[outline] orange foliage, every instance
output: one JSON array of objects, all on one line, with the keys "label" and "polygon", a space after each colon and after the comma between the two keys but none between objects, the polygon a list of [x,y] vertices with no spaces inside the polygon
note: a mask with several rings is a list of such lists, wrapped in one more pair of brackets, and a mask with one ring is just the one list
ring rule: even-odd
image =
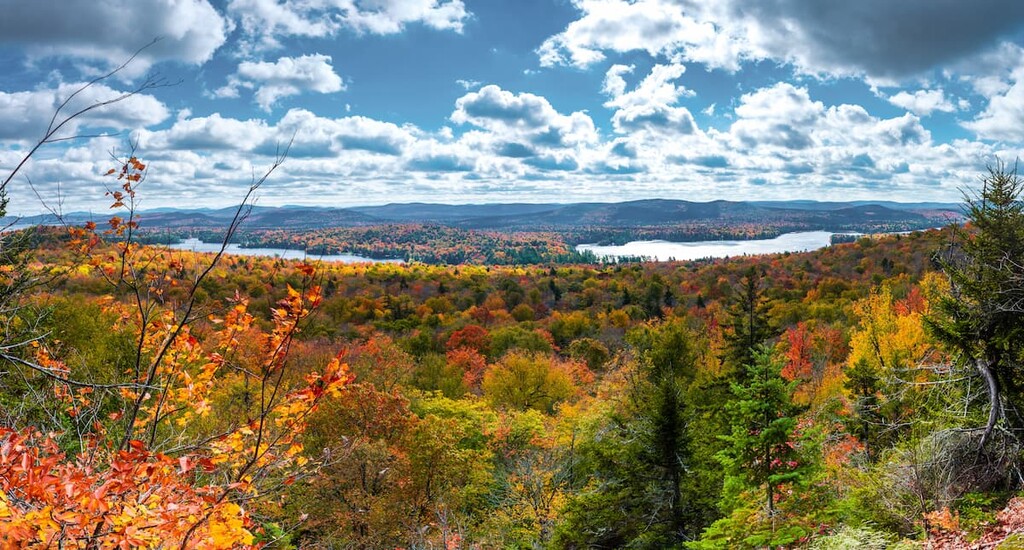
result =
[{"label": "orange foliage", "polygon": [[112,452],[96,445],[75,457],[70,458],[61,453],[51,437],[36,433],[0,430],[0,541],[5,549],[28,546],[72,548],[125,548],[169,545],[208,549],[230,548],[253,545],[253,524],[244,509],[236,503],[220,497],[221,487],[196,482],[214,469],[209,460],[183,455],[177,458],[147,451],[141,441],[133,440],[128,450]]},{"label": "orange foliage", "polygon": [[490,347],[490,336],[487,330],[477,325],[469,325],[452,333],[447,342],[446,346],[448,350],[454,350],[458,348],[468,348],[483,353]]},{"label": "orange foliage", "polygon": [[[58,448],[59,433],[44,434],[32,429],[0,429],[0,543],[5,547],[113,548],[178,546],[182,548],[229,548],[253,546],[258,528],[243,505],[259,497],[267,480],[286,484],[310,468],[300,440],[309,416],[325,398],[336,397],[352,376],[337,356],[319,372],[307,372],[303,381],[285,383],[285,365],[290,346],[301,325],[321,299],[320,288],[310,283],[315,273],[300,266],[302,291],[287,285],[287,294],[272,307],[268,331],[259,330],[246,300],[236,294],[223,318],[209,317],[211,328],[203,338],[193,332],[201,317],[192,314],[198,285],[216,264],[194,269],[201,274],[188,286],[186,266],[163,250],[139,247],[130,239],[137,222],[114,216],[105,234],[117,242],[101,249],[95,223],[70,233],[74,251],[92,253],[87,264],[115,291],[126,291],[133,300],[101,299],[104,309],[116,319],[113,330],[124,331],[136,338],[134,362],[113,385],[75,379],[76,371],[53,356],[46,340],[33,341],[36,372],[46,372],[54,394],[73,420],[87,411],[96,419],[103,404],[121,399],[122,408],[100,420],[77,425],[78,454],[70,455]],[[146,166],[133,156],[121,164],[121,191],[111,191],[115,207],[134,206],[135,187],[143,178]],[[236,383],[247,391],[230,418],[220,418],[212,434],[200,428],[211,414],[215,400],[225,401],[221,388]],[[237,362],[242,340],[258,349],[252,365]],[[97,392],[110,392],[100,401]]]},{"label": "orange foliage", "polygon": [[782,376],[789,381],[800,379],[805,381],[811,377],[811,361],[810,357],[811,339],[806,323],[798,322],[796,326],[787,329],[783,336],[784,340],[788,346],[785,356],[786,362],[781,372]]},{"label": "orange foliage", "polygon": [[447,353],[446,358],[449,364],[456,366],[463,371],[463,381],[467,387],[474,391],[479,391],[483,376],[487,366],[485,358],[478,351],[471,348],[463,347],[451,350]]}]

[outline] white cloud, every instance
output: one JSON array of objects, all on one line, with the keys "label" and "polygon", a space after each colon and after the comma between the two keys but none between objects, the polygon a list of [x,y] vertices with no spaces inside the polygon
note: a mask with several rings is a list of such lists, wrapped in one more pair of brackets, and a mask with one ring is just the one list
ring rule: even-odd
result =
[{"label": "white cloud", "polygon": [[[289,159],[262,190],[261,204],[355,204],[425,200],[491,201],[498,200],[620,200],[657,196],[704,200],[740,197],[844,199],[886,196],[910,200],[924,192],[936,200],[957,199],[956,185],[969,185],[987,157],[1013,152],[972,140],[936,145],[915,114],[880,119],[858,105],[823,103],[804,87],[780,83],[745,94],[728,113],[735,122],[728,128],[669,133],[654,121],[685,111],[679,104],[690,92],[677,80],[686,74],[672,63],[652,68],[638,83],[606,86],[616,133],[602,138],[585,112],[561,113],[545,97],[488,86],[457,99],[451,121],[459,126],[431,132],[361,116],[323,117],[304,109],[292,109],[277,119],[236,119],[218,113],[197,117],[182,109],[168,128],[139,132],[142,155],[152,167],[145,194],[151,205],[217,206],[241,196],[254,168],[259,171],[294,134]],[[117,140],[95,140],[35,161],[26,173],[47,193],[61,180],[75,209],[103,208],[100,174],[107,168],[106,152]],[[21,188],[14,190],[18,207],[32,200]],[[10,166],[12,156],[0,147],[0,166]]]},{"label": "white cloud", "polygon": [[748,147],[764,145],[789,149],[805,149],[814,145],[814,140],[810,132],[811,126],[824,112],[824,104],[811,100],[806,89],[795,87],[788,83],[780,83],[773,86],[743,95],[735,112],[738,119],[731,127],[731,133]]},{"label": "white cloud", "polygon": [[799,72],[812,75],[861,76],[880,82],[891,82],[916,76],[932,69],[954,66],[966,57],[992,50],[1024,25],[1024,4],[1013,0],[977,0],[973,2],[942,0],[937,7],[934,0],[868,0],[831,4],[825,10],[819,0],[721,0],[713,3],[689,0],[573,0],[581,15],[561,32],[547,39],[537,50],[542,65],[572,65],[585,68],[605,59],[606,54],[639,51],[680,61],[701,63],[709,67],[737,71],[741,62],[767,59],[792,65]]},{"label": "white cloud", "polygon": [[220,151],[227,150],[248,151],[268,138],[270,134],[268,126],[264,121],[257,119],[241,120],[223,117],[218,112],[209,116],[183,119],[176,121],[169,129],[150,132],[140,132],[140,144],[143,149],[150,150]]},{"label": "white cloud", "polygon": [[635,65],[628,65],[615,64],[608,69],[605,76],[602,87],[602,92],[613,97],[621,96],[626,91],[627,83],[622,75],[630,74],[635,70]]},{"label": "white cloud", "polygon": [[283,116],[276,126],[276,142],[283,142],[295,136],[293,147],[296,153],[330,157],[358,152],[395,156],[401,155],[415,140],[420,131],[411,126],[401,127],[395,124],[360,116],[352,116],[334,119],[321,117],[305,109],[291,109]]},{"label": "white cloud", "polygon": [[275,62],[253,62],[247,61],[240,63],[236,74],[230,77],[227,84],[213,93],[218,97],[238,97],[240,88],[255,89],[254,100],[265,111],[270,111],[276,101],[282,98],[300,94],[304,92],[332,93],[344,90],[345,86],[340,76],[334,72],[330,56],[315,54],[292,58],[283,56]]},{"label": "white cloud", "polygon": [[673,104],[681,97],[691,97],[696,94],[692,91],[672,83],[683,75],[686,69],[683,64],[673,64],[671,65],[655,65],[650,72],[633,90],[625,92],[625,81],[610,88],[606,79],[606,91],[613,97],[604,104],[608,107],[623,107],[653,104]]},{"label": "white cloud", "polygon": [[526,93],[514,94],[495,85],[488,85],[475,92],[471,92],[458,99],[451,120],[459,124],[469,123],[497,134],[503,139],[521,139],[539,147],[566,147],[597,141],[597,131],[591,118],[583,112],[576,112],[566,115],[558,113],[544,97]]},{"label": "white cloud", "polygon": [[1006,41],[997,49],[966,60],[955,68],[962,83],[969,85],[982,98],[978,101],[986,107],[975,114],[974,120],[963,122],[962,126],[974,132],[980,139],[1002,141],[1017,141],[1024,140],[1024,109],[1021,105],[1024,95],[1024,47]]},{"label": "white cloud", "polygon": [[620,133],[629,133],[642,130],[672,134],[691,134],[697,130],[691,113],[685,107],[675,106],[680,98],[694,96],[693,92],[680,85],[674,83],[685,71],[685,67],[681,64],[655,65],[647,76],[633,89],[627,92],[625,80],[620,76],[634,70],[631,66],[614,65],[609,69],[604,82],[604,92],[611,96],[604,106],[617,109],[612,118],[613,127]]},{"label": "white cloud", "polygon": [[542,65],[548,66],[564,64],[586,67],[603,60],[607,51],[619,52],[646,51],[652,56],[662,54],[681,54],[685,60],[705,63],[709,66],[736,70],[741,52],[735,41],[721,35],[720,30],[710,21],[696,19],[689,10],[670,0],[577,0],[573,3],[583,13],[579,19],[570,23],[564,31],[546,40],[537,50]]},{"label": "white cloud", "polygon": [[305,109],[290,109],[275,125],[260,119],[242,120],[224,117],[218,113],[205,117],[180,119],[168,129],[141,133],[143,149],[194,151],[203,153],[233,151],[240,154],[273,156],[288,143],[292,142],[289,156],[296,158],[333,158],[369,155],[401,156],[422,132],[411,126],[401,126],[360,116],[333,118],[321,117]]},{"label": "white cloud", "polygon": [[402,31],[408,23],[421,23],[433,29],[461,32],[464,24],[469,15],[462,0],[336,0],[338,9],[342,12],[345,23],[359,31],[377,34],[394,34]]},{"label": "white cloud", "polygon": [[933,90],[918,90],[912,93],[905,91],[901,91],[896,94],[889,97],[888,101],[893,104],[920,116],[927,116],[936,111],[943,112],[953,112],[958,109],[946,96],[942,89],[935,89]]},{"label": "white cloud", "polygon": [[205,0],[111,0],[97,1],[35,0],[31,2],[16,0],[0,0],[0,42],[19,45],[32,57],[68,56],[101,61],[108,68],[118,65],[127,59],[133,51],[154,37],[161,37],[160,41],[145,50],[125,71],[125,76],[135,76],[145,73],[153,63],[166,60],[198,65],[204,64],[225,41],[232,25]]},{"label": "white cloud", "polygon": [[331,17],[316,17],[314,10],[307,3],[272,0],[230,0],[227,6],[228,13],[239,20],[243,32],[262,41],[262,45],[270,47],[280,47],[276,37],[281,36],[321,37],[329,35],[337,26]]},{"label": "white cloud", "polygon": [[312,37],[329,37],[346,28],[355,32],[384,35],[400,33],[410,24],[421,24],[433,29],[461,32],[465,22],[470,16],[462,0],[232,0],[228,3],[227,12],[237,18],[251,45],[258,48],[280,48],[279,37],[295,36]]},{"label": "white cloud", "polygon": [[[5,121],[0,127],[0,139],[27,140],[37,140],[43,137],[47,124],[60,104],[86,83],[64,83],[55,88],[11,93],[0,91],[0,120]],[[111,128],[116,131],[137,129],[162,122],[169,117],[169,112],[165,105],[151,95],[137,94],[114,104],[90,112],[74,120],[59,133],[56,137],[67,137],[75,134],[84,127],[97,128]],[[102,84],[94,84],[80,93],[61,111],[69,114],[93,104],[114,99],[125,93]]]},{"label": "white cloud", "polygon": [[1024,65],[1020,65],[1012,74],[1007,84],[991,90],[992,94],[985,109],[977,115],[973,121],[965,122],[963,126],[973,131],[982,139],[1012,141],[1019,141],[1024,140]]}]

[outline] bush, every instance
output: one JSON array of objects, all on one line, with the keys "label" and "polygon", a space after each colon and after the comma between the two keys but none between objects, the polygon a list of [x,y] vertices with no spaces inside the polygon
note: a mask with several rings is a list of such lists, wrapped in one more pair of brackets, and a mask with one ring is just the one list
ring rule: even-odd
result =
[{"label": "bush", "polygon": [[814,550],[884,550],[892,547],[895,537],[891,534],[882,532],[866,526],[856,527],[842,525],[833,534],[815,538],[809,547]]}]

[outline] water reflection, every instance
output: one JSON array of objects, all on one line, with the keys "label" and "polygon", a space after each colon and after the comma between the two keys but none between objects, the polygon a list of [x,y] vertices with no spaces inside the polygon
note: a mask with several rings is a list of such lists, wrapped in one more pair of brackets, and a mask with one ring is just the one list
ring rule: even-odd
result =
[{"label": "water reflection", "polygon": [[[224,253],[236,255],[270,257],[278,257],[284,259],[305,260],[331,262],[352,263],[404,263],[398,259],[375,259],[349,254],[330,254],[318,255],[294,249],[268,248],[244,248],[237,244],[229,244]],[[198,252],[214,253],[220,250],[222,243],[207,243],[195,238],[189,238],[175,244],[167,245],[170,249]]]},{"label": "water reflection", "polygon": [[579,252],[589,251],[600,257],[646,257],[661,261],[672,259],[683,261],[707,258],[719,258],[739,256],[815,250],[829,245],[833,233],[825,231],[811,231],[787,233],[772,239],[754,240],[675,242],[657,240],[653,241],[635,241],[620,245],[605,246],[590,244],[582,244],[575,247]]}]

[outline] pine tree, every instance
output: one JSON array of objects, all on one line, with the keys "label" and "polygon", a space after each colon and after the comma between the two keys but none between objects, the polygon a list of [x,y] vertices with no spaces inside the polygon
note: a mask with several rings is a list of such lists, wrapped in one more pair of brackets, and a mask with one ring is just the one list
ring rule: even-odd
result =
[{"label": "pine tree", "polygon": [[708,511],[713,508],[715,492],[702,485],[695,473],[693,434],[695,419],[692,386],[697,367],[691,334],[681,321],[644,327],[631,333],[628,338],[639,359],[627,390],[590,441],[581,445],[581,474],[587,481],[587,487],[580,491],[566,507],[555,547],[638,548],[677,547],[681,541],[695,536],[709,523]]},{"label": "pine tree", "polygon": [[751,267],[741,279],[739,287],[734,290],[727,312],[728,317],[724,325],[727,330],[724,335],[726,344],[723,360],[737,374],[742,375],[745,366],[754,362],[754,352],[759,345],[779,334],[778,330],[770,323],[768,313],[769,304],[764,295],[764,287],[763,274],[755,267]]},{"label": "pine tree", "polygon": [[[985,443],[1000,420],[1009,420],[1018,429],[1022,423],[1017,409],[1024,393],[1024,280],[1024,203],[1021,199],[1024,181],[1018,176],[1016,166],[1011,169],[1000,163],[982,177],[982,189],[976,194],[965,193],[968,228],[954,232],[954,241],[947,252],[937,259],[949,279],[951,292],[936,304],[937,314],[926,319],[926,325],[934,336],[965,362],[971,365],[983,379],[988,397],[988,417],[981,444]],[[1012,418],[1007,418],[1008,411],[1013,411]]]},{"label": "pine tree", "polygon": [[880,410],[880,400],[878,395],[881,390],[882,382],[876,369],[862,359],[846,372],[847,379],[843,384],[853,398],[853,412],[844,422],[849,432],[853,435],[863,444],[869,461],[873,461],[877,456],[880,445],[880,430],[883,420]]},{"label": "pine tree", "polygon": [[793,440],[800,408],[793,403],[792,397],[798,381],[787,382],[781,375],[783,364],[768,346],[762,346],[753,351],[754,361],[744,366],[746,382],[732,384],[733,401],[726,406],[732,418],[731,434],[722,437],[729,444],[718,456],[734,486],[739,486],[752,490],[763,488],[769,518],[774,518],[777,487],[798,480],[802,474],[799,452]]}]

